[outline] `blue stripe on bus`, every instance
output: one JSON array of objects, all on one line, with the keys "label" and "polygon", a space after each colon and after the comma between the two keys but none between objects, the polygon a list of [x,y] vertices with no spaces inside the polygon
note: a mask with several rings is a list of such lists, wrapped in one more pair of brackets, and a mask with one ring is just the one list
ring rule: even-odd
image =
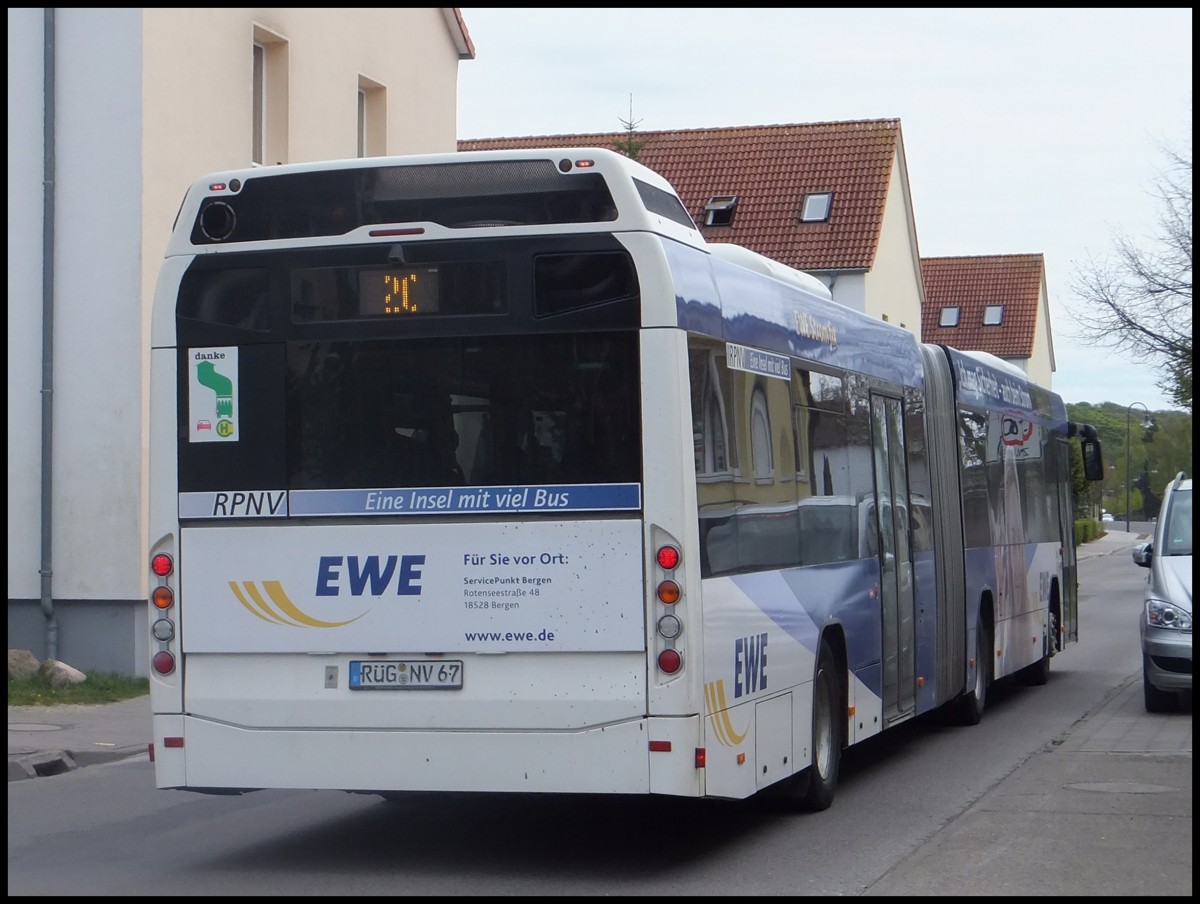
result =
[{"label": "blue stripe on bus", "polygon": [[635,511],[641,508],[641,484],[594,484],[355,489],[292,490],[289,495],[289,512],[290,516],[421,515],[437,515],[509,512],[528,513],[598,511]]}]

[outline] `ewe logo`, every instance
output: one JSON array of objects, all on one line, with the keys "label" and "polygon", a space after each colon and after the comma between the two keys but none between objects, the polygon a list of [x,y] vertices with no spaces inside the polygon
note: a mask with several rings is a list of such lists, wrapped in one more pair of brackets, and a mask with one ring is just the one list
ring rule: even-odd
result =
[{"label": "ewe logo", "polygon": [[713,731],[720,743],[725,746],[732,747],[741,743],[747,735],[749,730],[749,722],[747,722],[745,730],[739,733],[734,729],[730,717],[723,678],[716,681],[706,683],[705,688],[706,703],[709,714],[708,718]]},{"label": "ewe logo", "polygon": [[[425,555],[390,555],[386,557],[369,555],[365,556],[320,556],[314,592],[316,597],[341,597],[345,594],[352,597],[369,596],[379,598],[387,593],[399,596],[420,596],[422,569],[425,563]],[[241,605],[258,618],[278,624],[322,628],[334,628],[350,624],[367,614],[369,608],[354,618],[342,621],[328,621],[316,618],[300,609],[290,598],[279,581],[261,581],[262,589],[253,581],[230,581],[229,586]]]},{"label": "ewe logo", "polygon": [[257,618],[276,624],[297,627],[333,628],[350,624],[363,616],[364,612],[352,619],[341,621],[327,621],[315,618],[301,610],[289,597],[279,581],[262,581],[262,592],[254,581],[246,581],[241,583],[230,581],[229,586],[239,603]]}]

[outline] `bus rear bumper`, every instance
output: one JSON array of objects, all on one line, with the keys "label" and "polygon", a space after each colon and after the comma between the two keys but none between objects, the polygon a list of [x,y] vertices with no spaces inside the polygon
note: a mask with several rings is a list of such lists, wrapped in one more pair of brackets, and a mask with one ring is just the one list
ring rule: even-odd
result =
[{"label": "bus rear bumper", "polygon": [[154,715],[156,787],[225,793],[265,789],[327,789],[369,792],[425,791],[701,795],[704,771],[695,766],[699,717],[639,719],[576,731],[432,731],[377,729],[325,729],[247,728],[190,716]]}]

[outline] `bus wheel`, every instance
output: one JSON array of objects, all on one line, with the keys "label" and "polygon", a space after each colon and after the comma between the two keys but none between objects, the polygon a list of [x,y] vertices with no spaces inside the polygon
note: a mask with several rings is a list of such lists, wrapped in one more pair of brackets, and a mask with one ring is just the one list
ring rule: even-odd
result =
[{"label": "bus wheel", "polygon": [[1014,677],[1019,684],[1027,686],[1041,686],[1047,684],[1050,671],[1050,660],[1054,653],[1057,643],[1057,619],[1052,605],[1049,614],[1047,645],[1040,660],[1018,671]]},{"label": "bus wheel", "polygon": [[821,640],[813,685],[811,737],[812,753],[811,765],[790,779],[783,789],[788,806],[797,810],[812,812],[828,809],[833,801],[839,776],[842,739],[843,715],[845,711],[837,661],[827,641]]},{"label": "bus wheel", "polygon": [[991,680],[992,646],[990,631],[986,626],[981,624],[976,633],[976,661],[975,680],[972,688],[954,701],[954,715],[957,722],[966,725],[974,725],[980,723],[986,704],[987,690]]}]

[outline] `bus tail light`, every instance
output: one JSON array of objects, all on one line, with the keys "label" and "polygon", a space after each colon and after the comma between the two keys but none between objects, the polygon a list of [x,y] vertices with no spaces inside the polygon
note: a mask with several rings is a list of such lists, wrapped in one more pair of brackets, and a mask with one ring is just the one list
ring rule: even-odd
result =
[{"label": "bus tail light", "polygon": [[159,609],[167,609],[173,604],[174,600],[173,592],[166,586],[159,586],[152,591],[151,600],[154,606]]},{"label": "bus tail light", "polygon": [[676,547],[668,544],[659,548],[656,554],[656,560],[659,566],[666,570],[673,570],[678,566],[681,556],[679,549]]},{"label": "bus tail light", "polygon": [[164,650],[155,654],[152,659],[152,665],[156,673],[163,675],[170,675],[175,669],[176,664],[174,655],[169,652]]},{"label": "bus tail light", "polygon": [[173,561],[170,555],[164,553],[160,553],[153,556],[151,562],[151,568],[154,574],[159,577],[168,577],[173,571]]},{"label": "bus tail light", "polygon": [[664,580],[658,585],[657,592],[658,599],[666,605],[672,605],[678,602],[682,592],[679,584],[673,580]]},{"label": "bus tail light", "polygon": [[683,588],[675,576],[683,558],[680,547],[669,534],[655,528],[654,540],[656,573],[655,598],[666,610],[658,609],[656,626],[658,638],[658,651],[656,660],[659,671],[666,675],[675,675],[682,667],[683,656],[682,652],[684,625],[678,607],[683,595]]},{"label": "bus tail light", "polygon": [[679,619],[673,615],[664,615],[658,622],[658,631],[661,636],[667,639],[673,639],[679,636],[682,631],[682,625]]}]

